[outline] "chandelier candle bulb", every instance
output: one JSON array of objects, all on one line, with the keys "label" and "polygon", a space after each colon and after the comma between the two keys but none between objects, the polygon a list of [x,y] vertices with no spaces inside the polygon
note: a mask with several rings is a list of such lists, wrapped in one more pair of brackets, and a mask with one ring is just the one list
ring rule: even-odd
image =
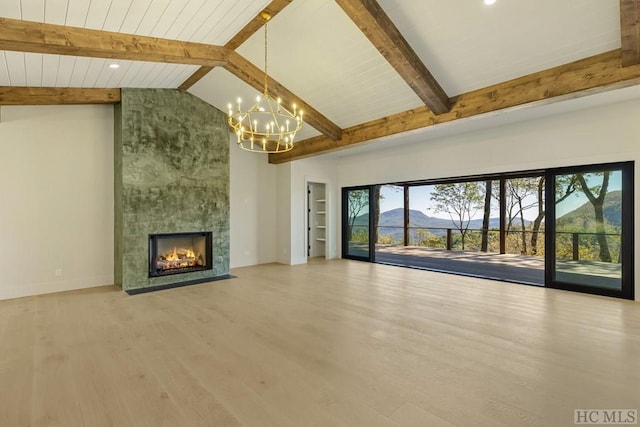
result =
[{"label": "chandelier candle bulb", "polygon": [[237,112],[233,111],[233,105],[229,103],[229,113],[228,122],[230,127],[235,131],[237,139],[237,145],[244,150],[265,153],[277,153],[289,151],[293,148],[295,135],[303,126],[302,111],[298,109],[295,103],[291,104],[284,103],[286,105],[291,105],[292,112],[284,106],[281,98],[271,96],[268,89],[267,58],[267,22],[271,17],[266,11],[260,15],[265,21],[265,56],[264,79],[264,92],[255,97],[256,101],[251,107],[243,111],[241,98],[237,98]]}]

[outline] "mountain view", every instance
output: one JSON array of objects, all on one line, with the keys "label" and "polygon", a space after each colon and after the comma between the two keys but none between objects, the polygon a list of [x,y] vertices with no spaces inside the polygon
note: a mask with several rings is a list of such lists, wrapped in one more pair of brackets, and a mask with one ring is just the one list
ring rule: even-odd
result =
[{"label": "mountain view", "polygon": [[[573,230],[582,231],[595,228],[595,218],[593,206],[588,201],[574,210],[557,219],[558,230],[569,231]],[[455,228],[451,220],[429,216],[418,210],[409,210],[409,227],[427,228],[432,233],[437,236],[445,236],[447,228]],[[379,234],[390,236],[396,240],[401,240],[403,236],[404,208],[397,208],[380,213],[379,228]],[[614,191],[607,194],[603,208],[606,226],[614,228],[621,227],[621,191]],[[470,220],[469,229],[482,229],[482,219]],[[356,218],[355,225],[368,225],[368,213]],[[499,229],[499,218],[490,218],[489,229]],[[531,222],[526,221],[526,226]]]},{"label": "mountain view", "polygon": [[[409,226],[413,227],[428,228],[430,232],[437,236],[441,236],[446,235],[446,228],[454,228],[453,224],[451,220],[429,216],[418,210],[409,210]],[[395,239],[402,239],[403,235],[404,213],[404,208],[397,208],[381,213],[379,223],[379,234],[393,237]],[[482,229],[482,219],[471,220],[469,227],[471,229]],[[355,221],[355,225],[368,225],[368,215],[359,216]],[[499,228],[499,218],[491,218],[489,228]]]},{"label": "mountain view", "polygon": [[[595,218],[594,209],[591,203],[587,202],[574,210],[564,215],[557,220],[556,224],[559,230],[568,231],[574,230],[578,231],[595,229]],[[603,213],[605,221],[605,226],[610,227],[619,228],[621,223],[622,196],[621,191],[613,191],[606,194],[603,206]]]}]

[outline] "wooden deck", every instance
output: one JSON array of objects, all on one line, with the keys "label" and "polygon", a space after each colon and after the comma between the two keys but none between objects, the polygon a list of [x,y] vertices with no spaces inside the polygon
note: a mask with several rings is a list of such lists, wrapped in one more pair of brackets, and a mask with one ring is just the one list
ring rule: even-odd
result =
[{"label": "wooden deck", "polygon": [[493,279],[540,286],[544,286],[544,272],[545,262],[543,257],[464,251],[452,251],[422,247],[410,246],[398,246],[377,244],[375,262],[422,268],[442,272],[448,272]]},{"label": "wooden deck", "polygon": [[[400,246],[377,244],[375,261],[381,263],[425,269],[434,271],[467,275],[471,276],[531,285],[544,286],[545,280],[545,261],[543,257],[509,254],[488,253],[469,251],[437,249],[413,246]],[[556,265],[556,276],[558,280],[570,283],[578,283],[606,289],[621,289],[621,264],[589,261],[557,260]]]}]

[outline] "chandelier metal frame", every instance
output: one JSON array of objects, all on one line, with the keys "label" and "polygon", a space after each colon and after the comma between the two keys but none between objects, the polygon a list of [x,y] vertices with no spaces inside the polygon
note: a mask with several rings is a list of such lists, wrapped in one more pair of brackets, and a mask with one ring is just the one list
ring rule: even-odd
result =
[{"label": "chandelier metal frame", "polygon": [[242,110],[242,100],[238,97],[236,108],[230,103],[228,107],[228,123],[236,135],[238,146],[247,151],[263,153],[283,153],[293,149],[296,134],[303,126],[303,112],[293,102],[291,111],[284,107],[280,98],[275,99],[269,93],[267,67],[268,51],[267,24],[271,16],[266,11],[260,15],[265,20],[264,31],[264,89],[262,94],[257,96],[256,101],[248,110]]}]

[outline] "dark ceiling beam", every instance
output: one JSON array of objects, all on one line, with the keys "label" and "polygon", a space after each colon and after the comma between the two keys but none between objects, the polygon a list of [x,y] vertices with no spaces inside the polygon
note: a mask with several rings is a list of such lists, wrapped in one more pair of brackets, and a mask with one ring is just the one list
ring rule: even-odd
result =
[{"label": "dark ceiling beam", "polygon": [[276,164],[332,152],[359,145],[368,141],[412,130],[424,128],[475,116],[526,105],[544,105],[568,99],[640,84],[640,64],[621,68],[620,63],[621,50],[614,50],[491,86],[454,97],[451,112],[439,115],[435,115],[425,107],[418,108],[344,129],[342,139],[335,142],[321,135],[297,142],[292,151],[279,154],[269,154],[269,162]]},{"label": "dark ceiling beam", "polygon": [[450,111],[450,101],[448,96],[379,4],[374,0],[335,0],[338,4],[398,73],[407,83],[424,103],[436,114],[442,114]]},{"label": "dark ceiling beam", "polygon": [[0,105],[47,105],[92,104],[114,104],[120,102],[121,96],[121,89],[69,88],[43,87],[12,87],[0,87]]},{"label": "dark ceiling beam", "polygon": [[640,0],[620,0],[621,45],[621,50],[622,66],[625,67],[640,64]]},{"label": "dark ceiling beam", "polygon": [[[290,4],[292,0],[274,0],[268,5],[231,39],[224,47],[230,50],[235,50],[256,32],[264,26],[265,21],[261,16],[262,13],[267,12],[273,18],[288,5]],[[200,67],[200,68],[180,85],[178,89],[187,90],[190,88],[211,71],[215,67],[207,66]]]},{"label": "dark ceiling beam", "polygon": [[225,47],[188,42],[79,28],[17,20],[0,18],[0,50],[27,52],[101,58],[197,65],[217,66],[226,64],[229,51]]},{"label": "dark ceiling beam", "polygon": [[[342,129],[334,123],[272,78],[268,77],[268,91],[271,96],[282,98],[284,107],[293,111],[292,104],[296,103],[298,109],[302,110],[304,114],[304,122],[313,127],[319,131],[330,140],[335,141],[339,140],[342,135]],[[228,71],[260,92],[264,91],[264,71],[260,69],[236,52],[229,53],[229,62],[223,67]]]}]

